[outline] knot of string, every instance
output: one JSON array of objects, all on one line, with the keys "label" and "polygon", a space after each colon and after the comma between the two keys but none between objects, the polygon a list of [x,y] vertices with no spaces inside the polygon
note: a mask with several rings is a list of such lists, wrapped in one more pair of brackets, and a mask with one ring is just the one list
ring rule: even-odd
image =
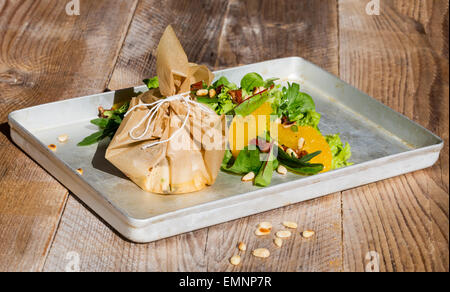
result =
[{"label": "knot of string", "polygon": [[[140,120],[138,124],[133,127],[129,132],[130,138],[137,141],[142,140],[147,134],[152,125],[156,115],[159,110],[164,104],[169,103],[173,101],[180,101],[184,102],[187,108],[187,112],[183,122],[182,126],[173,133],[168,139],[155,142],[145,145],[141,148],[144,150],[157,145],[169,142],[170,141],[180,134],[187,124],[189,117],[191,114],[191,106],[193,105],[199,107],[203,111],[209,113],[214,112],[209,108],[199,103],[190,100],[190,92],[183,93],[168,97],[157,101],[152,103],[139,104],[132,107],[129,110],[125,115],[125,117],[132,113],[135,109],[143,107],[149,107],[150,109],[148,113]],[[145,129],[139,136],[135,136],[135,131],[145,123],[147,121]]]}]

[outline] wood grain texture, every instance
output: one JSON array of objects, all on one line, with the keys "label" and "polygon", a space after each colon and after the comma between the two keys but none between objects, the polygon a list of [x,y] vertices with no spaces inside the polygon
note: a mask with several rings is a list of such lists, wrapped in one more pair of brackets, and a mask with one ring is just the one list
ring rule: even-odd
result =
[{"label": "wood grain texture", "polygon": [[[207,271],[227,271],[231,272],[242,271],[260,272],[267,271],[281,272],[288,271],[308,272],[321,271],[341,271],[343,262],[342,255],[342,244],[341,211],[340,192],[326,197],[293,205],[209,228],[206,247]],[[254,234],[259,222],[272,222],[273,231],[270,235],[259,237]],[[275,233],[281,230],[289,230],[293,233],[291,238],[283,240],[283,245],[280,249],[274,245]],[[266,248],[272,253],[268,259],[260,259],[253,256],[251,251],[258,248]],[[236,267],[230,265],[229,260],[235,254],[240,254],[242,263]],[[297,230],[287,229],[281,223],[285,221],[298,222]],[[313,230],[317,233],[313,238],[305,239],[301,236],[301,232],[307,230]],[[243,241],[247,246],[247,252],[239,252],[236,246]]]},{"label": "wood grain texture", "polygon": [[[340,45],[340,73],[342,78],[395,109],[440,135],[448,145],[448,105],[448,27],[444,28],[448,20],[448,1],[382,1],[380,16],[370,16],[365,13],[366,1],[352,0],[339,1]],[[433,168],[345,192],[343,196],[344,246],[345,270],[356,271],[365,271],[366,255],[370,250],[380,253],[380,271],[448,271],[449,258],[448,253],[449,206],[448,189],[448,147],[447,145],[440,160]]]},{"label": "wood grain texture", "polygon": [[81,16],[68,16],[65,12],[65,1],[0,1],[0,177],[0,271],[36,271],[42,269],[67,199],[67,190],[15,146],[11,142],[6,121],[9,112],[29,106],[76,96],[95,93],[103,90],[110,74],[124,36],[131,18],[129,13],[134,9],[135,1],[117,1],[116,5],[110,5],[108,1],[81,1]]},{"label": "wood grain texture", "polygon": [[301,56],[337,75],[338,67],[337,2],[325,0],[309,1],[242,1],[232,0],[229,5],[226,19],[220,39],[219,54],[216,64],[217,68],[241,65],[277,58],[293,56]]},{"label": "wood grain texture", "polygon": [[[219,225],[145,245],[136,245],[123,240],[94,216],[88,213],[74,198],[70,197],[45,267],[46,272],[64,270],[66,264],[65,255],[72,250],[80,254],[81,262],[80,268],[84,271],[118,270],[125,271],[220,271],[233,270],[228,261],[235,251],[238,240],[245,240],[251,249],[260,245],[270,247],[274,255],[263,262],[247,254],[243,265],[236,269],[246,271],[338,271],[342,269],[341,207],[340,194],[334,194],[327,197]],[[223,7],[223,1],[202,6],[189,1],[176,1],[177,5],[189,13],[180,13],[175,19],[168,8],[155,5],[155,1],[142,1],[139,5],[109,87],[116,88],[135,84],[154,70],[154,50],[165,25],[173,21],[185,49],[191,61],[224,67],[256,62],[271,58],[299,55],[312,59],[334,74],[338,74],[337,7],[332,1],[318,1],[296,4],[291,1],[230,1],[225,14],[216,7]],[[273,238],[255,238],[254,233],[255,226],[262,220],[271,220],[277,229],[284,220],[299,221],[299,228],[311,228],[318,232],[317,238],[306,241],[301,239],[298,231],[292,239],[287,240],[283,249],[275,249],[272,242]],[[200,13],[210,15],[214,23],[224,25],[209,31],[211,27],[187,15],[200,6],[209,9]],[[163,21],[158,29],[150,29],[156,16]],[[154,39],[140,39],[145,34],[152,34]],[[207,52],[198,44],[208,43]],[[79,241],[74,241],[69,238],[83,238]],[[303,35],[307,35],[310,41],[305,41]],[[260,48],[255,52],[251,47]],[[188,33],[195,29],[196,33]],[[285,40],[289,35],[289,43]],[[284,15],[289,10],[289,16]],[[169,0],[168,7],[172,5]]]},{"label": "wood grain texture", "polygon": [[44,271],[66,271],[66,266],[70,264],[70,259],[66,256],[72,252],[78,253],[80,261],[79,265],[80,271],[204,271],[206,267],[203,255],[206,238],[206,231],[197,231],[149,244],[134,244],[124,239],[111,230],[109,226],[90,211],[87,207],[72,196],[70,196],[55,239],[45,265]]},{"label": "wood grain texture", "polygon": [[174,1],[153,0],[149,1],[141,1],[137,9],[126,40],[120,54],[119,58],[108,87],[112,89],[118,89],[136,86],[142,84],[142,80],[156,75],[156,49],[164,30],[169,24],[173,25],[190,61],[206,65],[212,68],[217,57],[218,43],[227,5],[227,0],[199,1]]}]

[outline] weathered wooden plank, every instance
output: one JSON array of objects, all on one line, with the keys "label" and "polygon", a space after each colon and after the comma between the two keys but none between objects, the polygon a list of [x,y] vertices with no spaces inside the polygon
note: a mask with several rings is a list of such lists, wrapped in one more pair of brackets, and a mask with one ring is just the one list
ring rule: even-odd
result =
[{"label": "weathered wooden plank", "polygon": [[150,1],[142,1],[138,7],[136,13],[120,55],[109,85],[109,89],[118,89],[141,85],[144,78],[153,77],[156,73],[156,49],[163,32],[169,24],[173,25],[190,61],[207,65],[212,68],[217,57],[218,41],[227,5],[227,0],[201,1],[171,1],[154,0]]},{"label": "weathered wooden plank", "polygon": [[[339,1],[340,39],[340,73],[342,78],[395,109],[441,135],[448,144],[448,54],[441,40],[446,40],[448,47],[448,29],[443,28],[448,21],[448,1],[382,1],[381,14],[370,16],[364,12],[367,1],[351,0]],[[372,250],[380,254],[380,271],[441,271],[448,270],[448,148],[446,148],[439,162],[433,168],[346,192],[343,196],[344,246],[344,270],[357,271],[364,271],[366,263],[366,254]]]},{"label": "weathered wooden plank", "polygon": [[[208,271],[250,271],[254,272],[271,271],[281,272],[286,271],[302,271],[306,272],[321,271],[342,271],[342,244],[341,211],[340,192],[326,197],[301,203],[216,226],[210,227],[208,233],[206,250]],[[260,222],[271,222],[273,226],[273,231],[270,235],[259,237],[254,234]],[[283,245],[280,249],[274,245],[275,233],[281,230],[289,230],[293,233],[291,238],[283,240]],[[257,248],[266,248],[271,252],[271,256],[266,259],[255,258],[251,251]],[[229,264],[229,258],[238,253],[241,257],[241,265],[235,267]],[[285,228],[281,223],[285,221],[298,222],[298,228],[294,230]],[[317,233],[313,238],[307,239],[302,238],[301,231],[312,230]],[[244,242],[247,246],[247,252],[239,252],[237,246],[239,242]]]},{"label": "weathered wooden plank", "polygon": [[62,271],[76,269],[73,265],[73,252],[77,255],[79,261],[78,265],[79,271],[205,271],[205,261],[203,256],[206,237],[206,232],[200,231],[190,233],[149,244],[135,244],[125,240],[111,229],[108,225],[74,197],[70,196],[56,236],[45,265],[45,271]]},{"label": "weathered wooden plank", "polygon": [[230,0],[228,16],[225,23],[220,40],[219,55],[216,64],[218,68],[227,67],[231,65],[242,65],[272,59],[291,56],[301,56],[333,73],[338,75],[338,44],[337,23],[337,6],[335,1],[322,0],[314,1],[242,1]]},{"label": "weathered wooden plank", "polygon": [[[255,226],[260,220],[269,218],[280,229],[279,223],[286,219],[298,221],[300,228],[312,228],[318,232],[317,238],[309,241],[302,240],[298,231],[281,250],[273,249],[274,257],[263,264],[249,256],[242,270],[341,270],[342,264],[340,193],[328,197],[205,229],[145,245],[136,245],[123,240],[75,200],[70,197],[55,240],[46,263],[45,270],[52,271],[64,270],[68,262],[65,257],[68,252],[75,251],[80,255],[80,270],[85,271],[112,270],[133,271],[207,271],[219,271],[231,269],[228,260],[239,239],[248,239],[249,249],[258,243],[253,234]],[[192,61],[221,67],[261,61],[265,59],[295,55],[301,55],[321,64],[334,74],[338,73],[337,19],[336,6],[327,1],[318,1],[314,4],[295,4],[291,1],[266,1],[260,8],[257,1],[231,1],[227,10],[224,0],[202,6],[192,1],[176,1],[178,8],[187,11],[196,10],[201,19],[181,14],[176,19],[159,5],[153,5],[158,1],[143,1],[138,7],[117,66],[112,76],[110,88],[119,88],[137,84],[143,78],[154,74],[154,49],[165,26],[174,20],[174,27],[182,31],[180,39]],[[263,11],[258,21],[251,24],[265,39],[252,40],[250,28],[241,34],[242,41],[238,42],[233,35],[235,27],[241,24],[236,20],[251,17]],[[248,49],[251,44],[265,53],[252,55],[252,51]],[[278,43],[290,35],[290,44],[283,49],[283,45]],[[214,26],[203,24],[203,15],[207,15]],[[305,10],[328,12],[321,17]],[[275,15],[271,11],[276,5],[282,5]],[[272,239],[264,239],[263,244],[271,246]],[[284,12],[291,9],[290,17],[284,18]],[[199,43],[208,43],[206,51]],[[162,20],[155,28],[155,18]],[[309,41],[303,40],[303,33],[309,37]],[[302,19],[302,23],[296,24],[297,19]],[[165,5],[172,7],[173,1]],[[321,48],[313,48],[312,43]],[[71,238],[81,238],[77,242]],[[218,51],[220,60],[216,61]],[[245,49],[247,54],[240,54]],[[145,34],[150,35],[143,40]]]},{"label": "weathered wooden plank", "polygon": [[80,16],[68,16],[65,11],[65,1],[0,1],[0,180],[0,271],[36,271],[42,268],[67,199],[67,190],[16,147],[11,142],[6,121],[8,113],[14,110],[29,106],[76,96],[100,92],[104,89],[130,20],[136,1],[119,1],[114,5],[110,5],[109,1],[81,1]]}]

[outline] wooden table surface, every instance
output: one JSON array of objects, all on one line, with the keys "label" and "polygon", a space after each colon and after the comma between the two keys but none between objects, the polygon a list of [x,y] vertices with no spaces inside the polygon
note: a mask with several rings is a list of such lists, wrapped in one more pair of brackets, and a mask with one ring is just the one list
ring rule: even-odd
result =
[{"label": "wooden table surface", "polygon": [[[379,271],[449,271],[449,265],[449,31],[449,2],[445,0],[381,0],[381,15],[368,15],[365,9],[370,0],[278,0],[256,1],[221,0],[203,1],[179,0],[80,0],[80,15],[67,16],[65,7],[69,0],[0,0],[0,271],[64,271],[79,260],[80,271],[364,271],[367,266],[376,266],[378,253]],[[173,24],[190,60],[217,69],[288,56],[300,56],[308,59],[443,137],[446,145],[437,164],[431,168],[350,190],[148,244],[134,244],[122,238],[35,162],[10,141],[7,114],[14,110],[48,102],[133,86],[155,74],[155,50],[164,29],[168,24]],[[270,245],[270,240],[256,239],[253,233],[256,224],[264,220],[277,224],[285,220],[297,221],[300,229],[313,229],[318,233],[313,240],[287,240],[283,249],[273,250],[271,258],[261,261],[245,253],[241,267],[232,267],[227,260],[235,253],[237,241],[245,241],[250,249],[260,245]]]}]

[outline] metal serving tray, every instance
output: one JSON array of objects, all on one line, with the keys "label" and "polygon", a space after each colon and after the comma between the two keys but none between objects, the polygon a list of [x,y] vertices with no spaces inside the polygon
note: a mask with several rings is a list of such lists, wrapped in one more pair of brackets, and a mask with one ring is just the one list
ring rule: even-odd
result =
[{"label": "metal serving tray", "polygon": [[[149,242],[307,200],[432,166],[438,159],[444,142],[438,137],[419,125],[302,58],[293,57],[264,62],[215,72],[216,77],[225,76],[237,84],[246,73],[259,72],[264,78],[279,77],[283,82],[290,81],[300,82],[303,90],[311,94],[317,104],[317,111],[324,114],[320,126],[323,133],[341,133],[343,141],[348,141],[352,147],[354,166],[309,177],[304,177],[293,174],[282,176],[275,173],[271,187],[261,188],[240,181],[240,177],[221,172],[215,184],[203,191],[193,194],[164,196],[144,192],[103,158],[107,145],[103,143],[89,147],[76,147],[77,142],[98,129],[88,122],[97,116],[98,105],[108,109],[116,102],[145,90],[144,86],[112,92],[97,94],[33,107],[12,112],[9,116],[12,140],[126,238],[136,242]],[[58,144],[57,137],[62,134],[69,134],[69,141],[65,144]],[[48,149],[49,144],[57,144],[57,151],[53,152]],[[76,171],[79,167],[85,171],[81,177]]]}]

